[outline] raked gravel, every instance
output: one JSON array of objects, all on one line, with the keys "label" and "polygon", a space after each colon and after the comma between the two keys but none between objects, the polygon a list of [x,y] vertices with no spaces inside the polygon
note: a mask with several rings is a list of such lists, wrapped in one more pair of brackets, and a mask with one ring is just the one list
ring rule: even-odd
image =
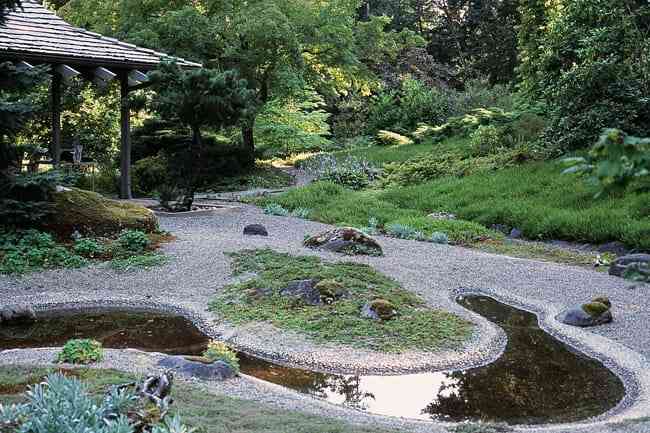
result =
[{"label": "raked gravel", "polygon": [[[77,270],[48,271],[19,278],[0,276],[0,305],[64,306],[105,304],[174,310],[191,318],[212,336],[227,340],[239,348],[267,359],[329,372],[348,373],[395,373],[437,369],[465,368],[490,362],[500,355],[505,343],[503,332],[485,319],[460,307],[453,299],[460,293],[473,292],[483,293],[539,314],[541,326],[564,341],[601,360],[622,378],[628,389],[628,397],[619,408],[593,424],[549,426],[541,430],[567,431],[622,431],[620,426],[613,430],[608,423],[650,415],[650,329],[647,325],[650,315],[650,299],[642,288],[632,290],[626,281],[587,269],[484,253],[464,248],[378,237],[385,251],[384,257],[346,257],[301,247],[304,236],[326,230],[329,226],[300,219],[264,215],[257,207],[242,205],[215,211],[209,215],[181,218],[161,218],[162,227],[177,236],[177,240],[163,246],[164,252],[173,259],[164,266],[150,270],[118,273],[103,265]],[[264,247],[295,254],[316,255],[331,261],[345,260],[368,264],[399,281],[405,288],[421,295],[431,306],[450,310],[477,323],[476,332],[465,347],[433,354],[415,352],[387,355],[330,345],[316,345],[297,334],[281,333],[267,325],[252,325],[234,328],[212,316],[206,304],[218,289],[231,281],[229,261],[224,252]],[[341,417],[356,422],[406,426],[411,431],[445,431],[442,424],[401,421],[340,408],[251,378],[244,378],[233,384],[223,383],[209,385],[225,393],[268,402],[278,406]],[[601,294],[609,296],[613,304],[614,322],[597,328],[579,329],[560,324],[553,317],[563,309]],[[242,236],[243,226],[259,222],[268,228],[269,238]],[[0,364],[14,357],[28,356],[35,351],[0,353]],[[640,423],[628,431],[650,432],[650,427]],[[123,356],[150,356],[125,350]],[[262,387],[262,392],[252,392],[254,387]]]}]

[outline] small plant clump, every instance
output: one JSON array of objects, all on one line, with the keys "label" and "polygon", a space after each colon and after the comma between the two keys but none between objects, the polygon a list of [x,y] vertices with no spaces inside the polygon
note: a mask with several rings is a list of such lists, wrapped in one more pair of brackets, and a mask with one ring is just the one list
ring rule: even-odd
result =
[{"label": "small plant clump", "polygon": [[433,232],[430,237],[430,241],[433,243],[442,244],[448,244],[449,242],[449,238],[447,234],[443,232]]},{"label": "small plant clump", "polygon": [[271,203],[264,207],[264,213],[268,215],[281,216],[289,216],[290,212],[290,211],[286,209],[282,206],[278,204],[274,203]]},{"label": "small plant clump", "polygon": [[105,248],[101,243],[94,239],[88,238],[83,238],[76,240],[74,245],[73,250],[77,255],[91,259],[100,257],[105,252]]},{"label": "small plant clump", "polygon": [[100,361],[103,359],[103,348],[100,342],[90,339],[74,339],[68,341],[56,357],[56,362],[60,363],[83,364],[88,364]]},{"label": "small plant clump", "polygon": [[211,341],[203,354],[204,357],[212,362],[219,361],[223,362],[233,369],[238,374],[240,369],[237,353],[228,347],[225,343],[216,341]]},{"label": "small plant clump", "polygon": [[124,230],[120,235],[117,241],[121,248],[126,252],[130,253],[139,254],[144,253],[146,249],[150,246],[151,242],[147,234],[142,231],[138,230]]},{"label": "small plant clump", "polygon": [[417,241],[425,240],[424,234],[420,231],[412,227],[405,225],[395,223],[397,224],[391,224],[386,227],[386,233],[391,236],[401,239],[412,240],[419,240]]}]

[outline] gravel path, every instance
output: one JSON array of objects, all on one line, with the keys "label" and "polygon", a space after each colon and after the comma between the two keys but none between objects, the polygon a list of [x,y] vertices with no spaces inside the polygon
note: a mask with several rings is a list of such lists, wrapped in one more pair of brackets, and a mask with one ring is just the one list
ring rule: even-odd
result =
[{"label": "gravel path", "polygon": [[[223,209],[206,216],[162,219],[162,226],[176,235],[178,240],[164,246],[165,253],[172,257],[171,262],[161,268],[118,274],[103,265],[74,271],[68,270],[45,272],[18,279],[0,275],[0,298],[3,304],[34,305],[107,302],[134,306],[157,305],[167,309],[176,309],[193,318],[208,334],[228,340],[240,348],[273,360],[330,372],[351,373],[385,373],[475,366],[494,360],[504,348],[503,331],[479,316],[465,310],[454,302],[454,297],[461,292],[485,293],[517,306],[538,313],[542,327],[567,342],[600,359],[621,376],[629,390],[629,398],[612,414],[611,421],[650,415],[650,330],[645,324],[649,316],[650,300],[640,289],[630,290],[623,280],[585,269],[488,254],[462,248],[379,237],[386,253],[384,257],[343,258],[334,254],[309,250],[301,247],[303,237],[329,227],[322,224],[293,218],[265,216],[258,208],[242,205],[237,208]],[[218,288],[231,281],[229,263],[223,252],[267,246],[288,253],[318,255],[327,260],[351,260],[368,264],[398,280],[404,287],[421,295],[432,306],[448,309],[477,323],[475,336],[463,349],[434,355],[414,352],[397,355],[384,355],[356,350],[344,350],[335,346],[317,346],[298,335],[279,333],[268,326],[249,326],[235,329],[214,319],[206,309],[208,301]],[[612,300],[616,320],[611,324],[587,330],[561,325],[552,318],[564,308],[589,299],[604,293]],[[313,400],[281,389],[269,396],[277,405],[315,411]],[[269,230],[269,238],[241,236],[243,226],[251,223],[263,223]],[[552,427],[557,431],[581,431],[581,426]],[[609,432],[601,422],[597,431]],[[382,417],[363,415],[379,422]],[[258,394],[247,394],[253,398],[260,399]]]}]

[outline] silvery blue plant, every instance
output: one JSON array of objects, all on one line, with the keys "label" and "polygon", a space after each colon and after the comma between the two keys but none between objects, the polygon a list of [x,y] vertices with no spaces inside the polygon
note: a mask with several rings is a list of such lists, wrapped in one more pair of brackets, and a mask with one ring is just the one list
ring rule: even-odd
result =
[{"label": "silvery blue plant", "polygon": [[391,224],[386,227],[386,232],[391,236],[402,239],[411,240],[425,240],[424,234],[416,229],[410,226],[402,224]]},{"label": "silvery blue plant", "polygon": [[272,203],[267,205],[264,209],[264,213],[268,215],[283,216],[287,216],[291,213],[289,211],[279,204],[275,203]]},{"label": "silvery blue plant", "polygon": [[431,235],[430,240],[431,242],[441,244],[447,244],[449,243],[449,239],[447,234],[443,232],[433,232]]},{"label": "silvery blue plant", "polygon": [[360,189],[365,187],[372,182],[379,178],[381,171],[368,161],[360,158],[349,156],[344,159],[337,158],[329,154],[320,154],[314,156],[303,163],[302,166],[306,171],[318,180],[328,181],[342,185],[354,189]]}]

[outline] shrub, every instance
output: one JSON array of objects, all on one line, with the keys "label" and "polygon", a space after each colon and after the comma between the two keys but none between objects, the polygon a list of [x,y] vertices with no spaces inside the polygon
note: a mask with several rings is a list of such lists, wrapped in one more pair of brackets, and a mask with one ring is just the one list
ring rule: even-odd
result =
[{"label": "shrub", "polygon": [[182,191],[175,186],[167,184],[160,184],[154,192],[154,196],[158,199],[160,206],[166,209],[171,211],[177,208],[179,200],[181,200],[182,196]]},{"label": "shrub", "polygon": [[308,218],[310,213],[310,209],[300,207],[295,209],[291,212],[291,216],[299,218],[306,219]]},{"label": "shrub", "polygon": [[162,185],[168,184],[171,180],[169,174],[169,164],[167,158],[161,154],[141,159],[136,162],[132,168],[132,181],[134,194],[143,195],[150,195]]},{"label": "shrub", "polygon": [[280,205],[275,203],[272,203],[267,205],[264,209],[264,213],[268,215],[281,216],[289,216],[290,212],[286,209]]},{"label": "shrub", "polygon": [[[68,378],[61,374],[55,373],[47,377],[45,381],[34,386],[26,395],[26,403],[9,406],[0,405],[0,430],[9,432],[50,433],[75,432],[110,433],[133,433],[137,427],[155,433],[190,433],[177,416],[163,418],[161,423],[151,426],[151,418],[133,420],[130,416],[137,412],[136,418],[145,413],[138,398],[128,390],[113,388],[100,401],[91,394],[88,388],[75,378]],[[139,421],[146,421],[144,425]]]},{"label": "shrub", "polygon": [[600,191],[596,194],[596,198],[604,193],[621,192],[631,183],[637,179],[650,177],[650,138],[639,138],[627,135],[622,131],[614,129],[609,129],[604,131],[599,140],[593,147],[587,157],[566,158],[564,162],[570,166],[563,173],[578,173],[592,176],[592,180],[600,186]]},{"label": "shrub", "polygon": [[449,238],[447,234],[443,232],[433,232],[430,237],[430,241],[434,243],[441,244],[448,244],[449,242]]},{"label": "shrub", "polygon": [[102,244],[93,239],[86,238],[82,238],[75,241],[73,249],[76,254],[88,258],[96,258],[104,253],[104,248]]},{"label": "shrub", "polygon": [[124,230],[116,240],[122,251],[133,254],[141,254],[149,247],[151,242],[147,234],[139,230]]},{"label": "shrub", "polygon": [[83,364],[88,364],[100,361],[103,359],[103,349],[101,343],[95,340],[87,339],[74,339],[68,341],[56,357],[56,362],[60,363]]},{"label": "shrub", "polygon": [[45,221],[53,212],[53,208],[50,202],[52,194],[60,179],[59,173],[53,171],[40,174],[20,174],[16,176],[6,176],[0,172],[0,227],[31,227],[38,226]]},{"label": "shrub", "polygon": [[413,240],[424,240],[425,238],[424,234],[412,227],[402,224],[394,223],[390,224],[386,227],[386,231],[388,235],[402,239]]},{"label": "shrub", "polygon": [[521,113],[513,112],[507,112],[499,108],[491,107],[493,108],[481,108],[475,109],[464,115],[450,118],[447,122],[438,126],[432,126],[428,124],[420,124],[417,129],[412,135],[419,141],[427,139],[437,142],[453,136],[468,136],[481,126],[500,126],[509,124],[518,119]]},{"label": "shrub", "polygon": [[225,363],[231,367],[234,371],[238,373],[240,367],[238,358],[236,352],[229,348],[225,343],[216,341],[211,341],[203,355],[211,361],[221,361]]},{"label": "shrub", "polygon": [[380,130],[377,134],[377,140],[379,144],[386,145],[408,145],[413,144],[413,140],[405,136],[399,134],[395,132],[384,130]]},{"label": "shrub", "polygon": [[335,156],[326,154],[319,154],[309,158],[301,163],[301,167],[318,180],[335,183],[356,190],[361,189],[367,186],[378,178],[380,174],[380,170],[366,160],[349,156],[343,159],[337,158]]},{"label": "shrub", "polygon": [[473,154],[479,156],[485,156],[496,153],[504,147],[502,133],[498,128],[492,125],[481,125],[470,135],[470,140]]}]

